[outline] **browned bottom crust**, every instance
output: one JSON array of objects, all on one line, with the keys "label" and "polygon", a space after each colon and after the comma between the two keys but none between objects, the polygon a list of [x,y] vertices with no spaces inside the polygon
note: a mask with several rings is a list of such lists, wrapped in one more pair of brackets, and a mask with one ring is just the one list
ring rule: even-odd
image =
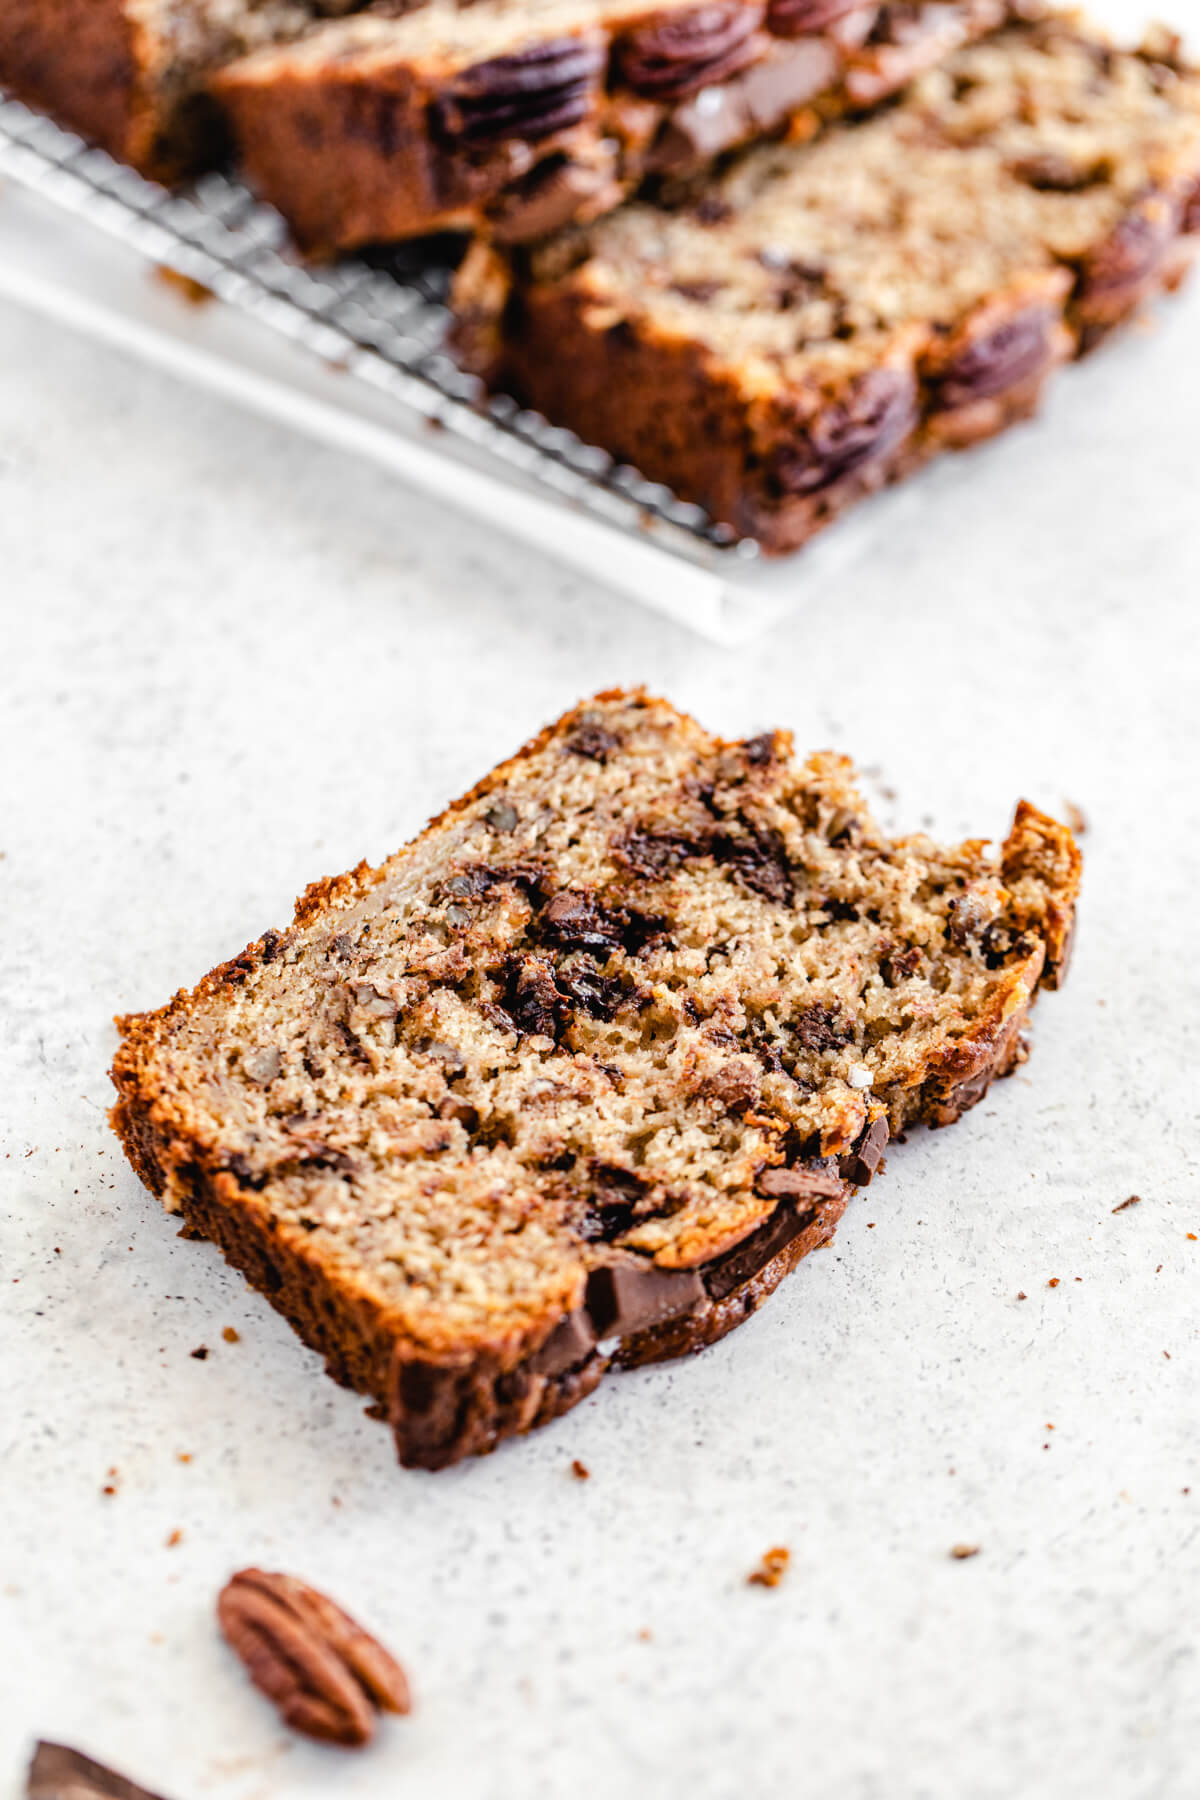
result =
[{"label": "browned bottom crust", "polygon": [[[635,1367],[700,1351],[750,1318],[805,1256],[831,1241],[846,1204],[847,1181],[864,1186],[881,1164],[886,1128],[879,1120],[860,1153],[842,1159],[840,1183],[833,1164],[825,1171],[830,1193],[800,1203],[791,1226],[774,1216],[752,1241],[692,1275],[673,1278],[687,1304],[640,1328],[605,1327],[606,1313],[562,1323],[565,1356],[578,1347],[578,1359],[556,1368],[549,1344],[515,1368],[504,1368],[499,1358],[480,1354],[437,1363],[415,1359],[396,1339],[385,1313],[365,1302],[359,1303],[320,1266],[273,1232],[263,1216],[238,1205],[238,1185],[228,1176],[176,1171],[175,1184],[187,1236],[209,1239],[320,1356],[334,1380],[370,1397],[392,1426],[399,1459],[406,1467],[436,1469],[494,1449],[500,1442],[558,1418],[592,1393],[610,1368]],[[993,1079],[1009,1073],[1024,1057],[1029,1001],[1003,1023],[971,1040],[961,1059],[921,1091],[921,1117],[932,1126],[950,1124],[983,1097]],[[143,1117],[120,1100],[111,1120],[139,1177],[160,1197],[165,1186],[160,1147]],[[771,1233],[787,1239],[775,1250]]]}]

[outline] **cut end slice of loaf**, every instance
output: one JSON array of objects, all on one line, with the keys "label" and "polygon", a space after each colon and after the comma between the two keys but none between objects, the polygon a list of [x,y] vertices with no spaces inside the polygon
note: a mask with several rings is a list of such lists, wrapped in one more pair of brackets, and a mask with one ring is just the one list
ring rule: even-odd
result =
[{"label": "cut end slice of loaf", "polygon": [[1069,831],[1022,801],[999,856],[981,839],[945,850],[922,835],[889,840],[872,820],[844,757],[824,752],[795,762],[786,732],[727,743],[640,690],[602,693],[552,725],[387,862],[311,886],[286,932],[271,932],[159,1011],[121,1019],[113,1123],[138,1174],[195,1233],[212,1238],[327,1359],[331,1372],[386,1407],[405,1463],[438,1467],[556,1415],[591,1390],[606,1368],[698,1348],[741,1321],[801,1256],[831,1236],[848,1192],[877,1169],[890,1130],[952,1121],[1024,1055],[1023,1029],[1038,986],[1057,986],[1068,954],[1081,861]]}]

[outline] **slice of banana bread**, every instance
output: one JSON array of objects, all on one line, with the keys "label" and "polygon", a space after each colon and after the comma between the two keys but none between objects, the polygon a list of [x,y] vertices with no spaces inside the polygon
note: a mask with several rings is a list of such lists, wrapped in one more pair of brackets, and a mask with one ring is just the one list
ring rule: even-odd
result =
[{"label": "slice of banana bread", "polygon": [[604,693],[551,726],[386,863],[311,886],[286,932],[272,931],[160,1011],[121,1019],[113,1123],[138,1174],[194,1234],[212,1237],[344,1380],[386,1408],[403,1462],[436,1468],[559,1415],[592,1390],[606,1370],[704,1347],[747,1317],[799,1259],[831,1236],[851,1185],[869,1181],[891,1132],[917,1121],[949,1124],[1025,1054],[1023,1030],[1038,987],[1059,984],[1068,951],[1081,862],[1069,831],[1023,802],[998,858],[981,839],[943,850],[922,835],[889,841],[871,820],[844,758],[824,752],[797,765],[785,732],[728,744],[641,691]]},{"label": "slice of banana bread", "polygon": [[509,254],[476,244],[458,276],[458,343],[466,361],[488,380],[777,552],[798,546],[860,495],[905,474],[941,447],[966,445],[1031,412],[1048,372],[1128,315],[1151,291],[1180,280],[1200,231],[1200,81],[1163,35],[1136,54],[1120,52],[1074,21],[1055,20],[1009,27],[924,74],[893,106],[864,120],[835,125],[814,143],[754,149],[682,207],[638,204],[532,251]]},{"label": "slice of banana bread", "polygon": [[320,254],[447,229],[480,229],[507,244],[538,239],[571,221],[597,218],[649,177],[679,181],[739,144],[790,128],[807,136],[830,113],[874,103],[962,43],[997,25],[1011,10],[1010,0],[923,0],[923,4],[872,4],[870,0],[479,0],[468,6],[435,0],[400,20],[372,8],[352,19],[315,27],[301,40],[228,66],[213,84],[231,119],[241,161],[257,191],[281,210],[304,248]]},{"label": "slice of banana bread", "polygon": [[206,90],[209,76],[222,63],[302,32],[317,15],[348,11],[356,0],[0,0],[0,84],[148,175],[165,181],[215,162],[227,146],[224,125]]}]

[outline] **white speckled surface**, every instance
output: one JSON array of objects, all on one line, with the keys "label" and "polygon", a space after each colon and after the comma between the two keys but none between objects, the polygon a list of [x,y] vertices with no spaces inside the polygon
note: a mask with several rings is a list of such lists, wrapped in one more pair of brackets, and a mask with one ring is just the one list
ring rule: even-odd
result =
[{"label": "white speckled surface", "polygon": [[[75,1742],[177,1800],[300,1800],[330,1793],[477,1800],[801,1794],[807,1800],[1186,1800],[1200,1792],[1200,1396],[1196,925],[1200,542],[1194,450],[1200,418],[1200,292],[1060,384],[1041,423],[924,478],[896,514],[892,559],[871,558],[754,649],[724,654],[405,493],[384,477],[189,392],[14,309],[0,309],[0,851],[2,1294],[0,1309],[0,1795],[15,1796],[33,1735]],[[386,852],[547,717],[595,686],[641,678],[729,734],[786,723],[800,744],[844,746],[900,796],[883,816],[949,834],[1002,831],[1017,794],[1089,815],[1083,924],[1071,983],[1040,1007],[1034,1059],[952,1132],[916,1136],[761,1315],[702,1359],[612,1380],[567,1420],[486,1460],[435,1477],[398,1471],[386,1435],[207,1246],[185,1243],[130,1174],[105,1123],[113,1011],[152,1005],[275,922],[310,878]],[[216,1638],[211,1602],[229,1570],[252,1560],[307,1575],[376,1627],[410,1667],[418,1710],[356,1759],[288,1739]],[[771,1592],[744,1585],[763,1549],[790,1545],[791,1573]]]}]

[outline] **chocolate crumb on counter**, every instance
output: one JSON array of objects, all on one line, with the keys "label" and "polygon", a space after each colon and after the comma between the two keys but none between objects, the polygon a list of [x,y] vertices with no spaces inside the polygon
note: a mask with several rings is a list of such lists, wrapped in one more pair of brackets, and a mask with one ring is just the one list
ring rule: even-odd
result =
[{"label": "chocolate crumb on counter", "polygon": [[1116,1214],[1136,1205],[1141,1204],[1141,1195],[1133,1194],[1112,1208],[1112,1212]]},{"label": "chocolate crumb on counter", "polygon": [[207,1359],[209,1355],[209,1350],[207,1346],[201,1345],[194,1349],[189,1354],[193,1359],[202,1361]]},{"label": "chocolate crumb on counter", "polygon": [[785,1575],[790,1562],[790,1551],[784,1546],[776,1546],[769,1549],[764,1553],[759,1566],[748,1575],[746,1584],[771,1588],[777,1587]]}]

